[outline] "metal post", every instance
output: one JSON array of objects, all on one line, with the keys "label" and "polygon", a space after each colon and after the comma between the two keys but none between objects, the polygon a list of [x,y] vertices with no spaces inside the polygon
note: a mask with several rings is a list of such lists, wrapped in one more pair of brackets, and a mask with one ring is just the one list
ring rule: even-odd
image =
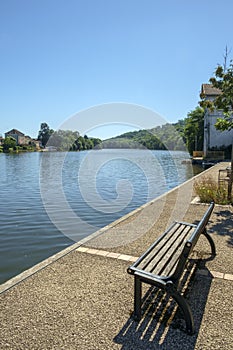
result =
[{"label": "metal post", "polygon": [[228,200],[230,201],[232,200],[231,196],[232,198],[232,191],[233,175],[233,140],[232,143],[231,158],[231,169],[229,178],[228,187]]},{"label": "metal post", "polygon": [[140,278],[139,278],[135,276],[134,279],[134,316],[135,320],[140,321],[141,317],[141,282]]}]

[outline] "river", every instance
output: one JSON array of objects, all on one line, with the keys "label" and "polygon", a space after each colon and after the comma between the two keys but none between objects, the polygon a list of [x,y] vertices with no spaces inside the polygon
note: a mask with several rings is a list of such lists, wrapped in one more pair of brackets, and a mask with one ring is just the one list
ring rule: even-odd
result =
[{"label": "river", "polygon": [[12,154],[0,154],[0,169],[1,173],[0,194],[0,284],[21,272],[117,219],[129,212],[180,184],[193,176],[193,167],[185,162],[190,156],[185,152],[180,152],[137,150],[96,150],[90,151],[62,153],[58,152],[43,152]]}]

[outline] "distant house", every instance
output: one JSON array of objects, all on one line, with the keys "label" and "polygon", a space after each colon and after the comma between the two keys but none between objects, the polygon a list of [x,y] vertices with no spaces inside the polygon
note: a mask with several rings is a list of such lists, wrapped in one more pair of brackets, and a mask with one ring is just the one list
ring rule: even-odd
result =
[{"label": "distant house", "polygon": [[38,140],[30,137],[30,136],[24,134],[16,129],[13,129],[5,133],[5,137],[13,137],[16,141],[18,146],[33,146],[38,150],[40,150],[42,147],[41,141]]},{"label": "distant house", "polygon": [[[205,157],[209,150],[213,149],[213,148],[217,149],[228,146],[232,144],[233,134],[233,130],[229,131],[220,131],[215,128],[215,125],[217,121],[217,118],[222,118],[223,114],[221,110],[214,110],[212,113],[210,110],[206,109],[204,117],[204,144],[203,149]],[[212,101],[221,94],[221,90],[215,88],[210,84],[202,84],[201,93],[205,95],[205,99]]]},{"label": "distant house", "polygon": [[0,137],[0,146],[3,145],[4,141],[4,139],[1,135]]},{"label": "distant house", "polygon": [[37,150],[40,150],[42,148],[42,144],[41,141],[40,141],[36,139],[30,139],[29,145],[35,146]]},{"label": "distant house", "polygon": [[26,135],[25,137],[24,135],[24,144],[26,145],[30,145],[32,140],[30,136]]},{"label": "distant house", "polygon": [[16,129],[13,129],[5,133],[5,138],[8,137],[13,137],[16,141],[17,145],[21,145],[25,144],[25,135],[21,132]]}]

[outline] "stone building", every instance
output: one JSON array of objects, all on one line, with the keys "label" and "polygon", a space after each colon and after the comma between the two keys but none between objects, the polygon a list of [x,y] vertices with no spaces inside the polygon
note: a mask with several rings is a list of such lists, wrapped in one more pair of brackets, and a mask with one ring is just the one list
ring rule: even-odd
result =
[{"label": "stone building", "polygon": [[[217,118],[223,118],[223,114],[221,110],[214,110],[212,113],[210,110],[206,109],[204,117],[204,144],[203,148],[204,156],[207,156],[209,151],[212,149],[218,149],[222,148],[227,147],[232,144],[233,136],[233,130],[229,131],[220,131],[215,128],[215,125],[217,121]],[[212,101],[222,93],[219,89],[215,88],[210,84],[202,84],[201,93],[205,95],[205,99]]]},{"label": "stone building", "polygon": [[21,145],[25,144],[25,135],[21,132],[16,129],[13,129],[5,133],[5,138],[8,137],[13,137],[16,141],[17,145]]}]

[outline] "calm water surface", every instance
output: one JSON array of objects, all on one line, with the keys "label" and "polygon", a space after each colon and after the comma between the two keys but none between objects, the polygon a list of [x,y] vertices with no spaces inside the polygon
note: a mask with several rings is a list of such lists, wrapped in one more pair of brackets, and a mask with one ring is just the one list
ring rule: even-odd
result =
[{"label": "calm water surface", "polygon": [[88,235],[181,183],[193,176],[193,169],[191,165],[182,164],[182,160],[189,158],[188,154],[184,152],[152,151],[141,150],[102,150],[96,151],[61,153],[57,152],[51,153],[0,154],[0,168],[1,174],[0,193],[0,283],[1,283]]}]

